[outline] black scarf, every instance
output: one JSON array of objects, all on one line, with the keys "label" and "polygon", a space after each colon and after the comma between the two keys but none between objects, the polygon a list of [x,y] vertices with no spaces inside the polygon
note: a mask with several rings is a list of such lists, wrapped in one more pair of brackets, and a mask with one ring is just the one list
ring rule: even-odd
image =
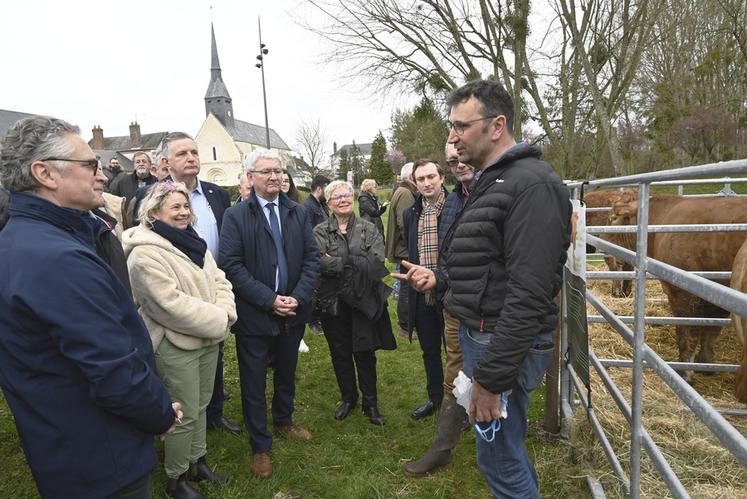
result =
[{"label": "black scarf", "polygon": [[153,231],[166,239],[187,256],[192,261],[201,268],[204,266],[205,254],[207,250],[207,244],[197,233],[194,228],[190,225],[184,230],[174,228],[164,223],[159,220],[155,220],[151,226]]}]

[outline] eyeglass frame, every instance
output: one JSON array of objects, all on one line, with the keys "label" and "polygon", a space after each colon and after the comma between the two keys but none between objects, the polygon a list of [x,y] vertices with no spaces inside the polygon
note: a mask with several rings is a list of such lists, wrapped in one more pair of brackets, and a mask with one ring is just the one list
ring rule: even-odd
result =
[{"label": "eyeglass frame", "polygon": [[249,170],[249,173],[255,174],[259,174],[265,176],[271,176],[273,173],[278,177],[284,173],[286,172],[281,168],[277,168],[279,169],[256,170]]},{"label": "eyeglass frame", "polygon": [[462,122],[453,123],[449,120],[444,120],[445,125],[449,131],[453,131],[458,136],[462,136],[466,130],[468,128],[477,122],[496,118],[503,115],[492,115]]},{"label": "eyeglass frame", "polygon": [[102,170],[99,159],[95,158],[87,160],[83,160],[64,158],[57,158],[51,157],[38,160],[42,162],[49,161],[59,161],[68,162],[79,163],[85,168],[91,170],[95,174],[100,170]]},{"label": "eyeglass frame", "polygon": [[343,194],[338,194],[331,196],[329,201],[333,201],[338,202],[344,199],[352,198],[354,197],[354,193],[349,191]]}]

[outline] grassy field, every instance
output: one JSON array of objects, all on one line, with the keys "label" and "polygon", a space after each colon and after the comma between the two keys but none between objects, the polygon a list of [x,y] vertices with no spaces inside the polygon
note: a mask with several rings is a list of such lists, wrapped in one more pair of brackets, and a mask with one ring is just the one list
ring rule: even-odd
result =
[{"label": "grassy field", "polygon": [[[233,478],[232,484],[221,488],[200,485],[200,489],[209,497],[218,498],[452,498],[486,498],[490,496],[476,467],[473,432],[464,433],[456,452],[452,469],[424,479],[410,479],[401,474],[403,464],[420,456],[431,443],[436,418],[417,422],[409,419],[409,413],[426,399],[424,374],[419,346],[398,338],[398,350],[378,353],[378,363],[380,408],[387,421],[384,427],[372,426],[358,409],[344,421],[335,421],[333,415],[339,396],[326,343],[323,337],[307,332],[305,339],[311,349],[309,353],[301,354],[297,371],[297,391],[295,421],[314,433],[315,439],[308,443],[277,437],[274,444],[274,475],[268,480],[257,479],[250,472],[250,450],[247,435],[239,437],[217,430],[208,433],[208,460],[220,472]],[[530,453],[537,463],[544,497],[584,497],[586,493],[581,482],[571,469],[561,469],[557,463],[567,461],[568,445],[562,442],[546,439],[533,423],[529,441]],[[39,497],[19,444],[10,412],[3,399],[0,403],[0,498],[17,499]],[[226,388],[232,396],[225,409],[226,416],[238,421],[242,419],[239,382],[233,337],[226,342]],[[539,390],[535,395],[529,418],[534,423],[543,420],[544,394]],[[167,478],[159,464],[154,473],[154,495],[161,495]]]},{"label": "grassy field", "polygon": [[[295,422],[309,429],[316,436],[312,442],[300,442],[279,437],[273,442],[274,474],[269,480],[256,479],[250,472],[251,452],[246,434],[240,437],[218,431],[208,432],[208,462],[233,480],[229,486],[218,488],[200,484],[200,491],[212,498],[471,498],[490,498],[489,493],[476,466],[473,432],[464,433],[455,453],[452,469],[424,479],[414,479],[403,476],[402,466],[409,461],[419,458],[431,444],[436,418],[416,422],[410,419],[409,413],[426,400],[425,377],[419,345],[398,338],[398,350],[378,353],[378,374],[379,404],[386,421],[384,428],[371,425],[358,408],[344,421],[335,421],[333,415],[339,396],[325,339],[307,331],[305,338],[311,349],[310,353],[300,354],[297,372],[297,389]],[[529,452],[535,462],[540,479],[542,495],[549,498],[588,497],[580,466],[570,463],[571,446],[566,442],[546,436],[541,429],[544,409],[544,388],[535,392],[530,410]],[[0,395],[0,499],[21,499],[38,497],[32,476],[20,448],[11,413],[4,400]],[[226,417],[242,422],[239,381],[233,336],[226,341],[225,376],[227,390],[233,397],[225,406]],[[154,496],[162,496],[166,478],[160,463],[154,471]],[[390,299],[389,310],[395,325],[395,302]],[[381,201],[390,198],[391,190],[379,193]],[[162,445],[158,443],[158,452],[162,459]],[[388,211],[383,221],[386,228]]]}]

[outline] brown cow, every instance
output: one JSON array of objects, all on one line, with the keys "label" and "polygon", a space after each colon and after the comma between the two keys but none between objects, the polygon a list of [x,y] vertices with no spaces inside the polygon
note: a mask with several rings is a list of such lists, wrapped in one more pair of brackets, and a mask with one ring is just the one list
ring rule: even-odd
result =
[{"label": "brown cow", "polygon": [[[744,232],[702,232],[698,233],[664,233],[650,234],[648,240],[648,256],[687,271],[722,271],[731,269],[735,256],[747,237]],[[729,197],[694,198],[666,195],[651,198],[649,208],[649,225],[741,223],[747,223],[747,198]],[[714,358],[714,342],[720,331],[721,327],[691,326],[676,326],[680,361],[710,363]],[[727,312],[662,280],[662,287],[668,299],[673,315],[680,317],[727,317]],[[611,218],[611,225],[636,224],[637,202],[616,203]],[[692,371],[685,371],[683,376],[687,381],[692,382]],[[694,355],[699,342],[701,351]],[[635,244],[627,243],[627,247],[634,249]],[[729,284],[725,281],[718,281],[725,286]]]},{"label": "brown cow", "polygon": [[[736,383],[735,394],[738,400],[747,404],[747,346],[744,335],[747,328],[747,319],[732,313],[731,318],[742,346],[741,366],[736,374]],[[732,270],[731,287],[734,289],[743,293],[747,293],[747,242],[745,242],[735,257]]]},{"label": "brown cow", "polygon": [[[618,190],[606,189],[585,193],[583,200],[587,208],[594,208],[611,207],[616,204],[633,202],[637,201],[637,190],[632,189]],[[610,225],[610,211],[595,211],[586,213],[586,226],[599,226]],[[612,297],[628,297],[631,293],[631,280],[612,280]],[[618,260],[611,256],[604,256],[605,261],[610,271],[633,271],[632,265]],[[626,245],[624,239],[629,238],[635,239],[635,234],[599,234],[600,238],[622,246]],[[587,245],[587,252],[592,253],[597,249],[592,245]]]}]

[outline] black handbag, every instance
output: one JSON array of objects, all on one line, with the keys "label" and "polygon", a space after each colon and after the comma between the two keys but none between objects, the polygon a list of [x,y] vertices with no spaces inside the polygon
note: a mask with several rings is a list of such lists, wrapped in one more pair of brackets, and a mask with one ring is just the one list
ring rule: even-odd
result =
[{"label": "black handbag", "polygon": [[319,298],[318,294],[314,296],[313,304],[314,306],[314,311],[316,314],[336,317],[341,314],[340,308],[340,304],[338,295],[330,296],[332,297]]}]

